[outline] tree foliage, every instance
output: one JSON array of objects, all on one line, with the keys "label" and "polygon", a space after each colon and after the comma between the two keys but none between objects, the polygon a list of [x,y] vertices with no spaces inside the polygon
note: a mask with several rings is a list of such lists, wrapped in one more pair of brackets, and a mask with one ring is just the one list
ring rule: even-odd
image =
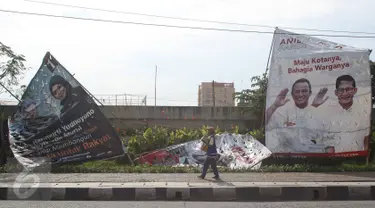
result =
[{"label": "tree foliage", "polygon": [[[25,86],[21,86],[21,88],[17,89],[20,80],[24,74],[27,69],[24,63],[26,61],[23,55],[15,53],[9,46],[7,46],[0,42],[0,82],[2,86],[0,86],[0,93],[6,92],[6,87],[10,91],[14,94],[20,94],[25,88]],[[9,145],[8,138],[4,138],[4,131],[5,131],[3,123],[5,118],[4,117],[4,112],[0,112],[1,116],[0,121],[1,121],[0,126],[0,135],[1,133],[0,142],[0,165],[6,162],[7,153],[9,152]],[[15,91],[19,92],[13,93]]]},{"label": "tree foliage", "polygon": [[[15,53],[9,46],[7,46],[0,42],[0,83],[5,87],[11,91],[15,91],[15,87],[18,87],[20,79],[21,79],[27,69],[25,66],[24,62],[26,61],[24,56],[20,54]],[[5,90],[2,86],[0,89],[0,93],[5,91],[3,90]]]},{"label": "tree foliage", "polygon": [[[158,149],[162,149],[172,145],[175,145],[199,139],[203,136],[207,134],[207,126],[203,126],[199,129],[191,129],[185,127],[181,129],[169,129],[165,127],[161,126],[155,126],[133,132],[133,135],[129,135],[126,133],[130,137],[127,143],[125,140],[125,144],[128,149],[128,153],[134,156],[138,156]],[[232,126],[232,129],[221,129],[217,127],[214,131],[218,134],[225,132],[238,134],[241,133],[246,133],[239,129],[239,126]],[[117,132],[124,132],[118,129]],[[120,134],[120,136],[124,137],[124,134]]]},{"label": "tree foliage", "polygon": [[255,76],[251,78],[251,89],[246,89],[235,93],[234,98],[238,101],[238,105],[237,105],[242,111],[246,111],[250,112],[255,116],[258,118],[262,118],[264,115],[265,106],[266,102],[266,96],[268,81],[268,77],[267,73],[264,73],[260,76]]}]

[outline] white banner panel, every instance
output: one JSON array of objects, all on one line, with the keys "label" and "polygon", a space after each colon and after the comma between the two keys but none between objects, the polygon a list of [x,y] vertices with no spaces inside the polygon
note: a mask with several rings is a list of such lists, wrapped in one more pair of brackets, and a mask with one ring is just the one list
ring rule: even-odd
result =
[{"label": "white banner panel", "polygon": [[371,110],[371,81],[369,61],[370,52],[366,49],[358,49],[309,36],[292,33],[284,30],[276,29],[274,37],[273,50],[269,73],[266,107],[266,146],[275,154],[286,154],[312,156],[352,156],[367,155],[368,136],[370,132]]},{"label": "white banner panel", "polygon": [[[261,165],[261,161],[271,156],[272,154],[265,146],[251,136],[246,135],[223,133],[215,136],[218,154],[217,160],[218,166],[222,166],[234,169],[259,169]],[[206,152],[201,150],[202,142],[198,139],[193,141],[171,146],[164,149],[154,151],[143,155],[135,160],[136,162],[142,164],[176,166],[180,166],[184,165],[191,166],[202,166],[206,157]]]}]

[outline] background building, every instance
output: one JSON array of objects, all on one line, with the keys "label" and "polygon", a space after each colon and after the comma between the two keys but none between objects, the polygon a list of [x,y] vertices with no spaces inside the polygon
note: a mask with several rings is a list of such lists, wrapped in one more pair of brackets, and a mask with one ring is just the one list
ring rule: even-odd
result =
[{"label": "background building", "polygon": [[198,106],[235,106],[235,102],[233,98],[233,94],[235,93],[234,83],[222,83],[216,82],[212,81],[214,82],[202,82],[200,86],[199,84],[198,97]]}]

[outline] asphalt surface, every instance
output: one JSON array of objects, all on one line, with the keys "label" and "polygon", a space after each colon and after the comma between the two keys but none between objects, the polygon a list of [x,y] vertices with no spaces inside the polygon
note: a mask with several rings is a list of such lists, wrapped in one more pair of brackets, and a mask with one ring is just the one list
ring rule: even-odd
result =
[{"label": "asphalt surface", "polygon": [[[196,174],[174,173],[176,174],[162,174],[158,173],[150,174],[141,174],[133,173],[135,174],[121,173],[90,173],[92,174],[78,173],[72,174],[38,174],[41,183],[65,183],[100,182],[114,182],[112,183],[121,182],[205,182],[205,180],[198,179]],[[222,173],[220,176],[223,181],[240,182],[352,182],[375,181],[375,172],[355,172],[351,173],[343,172],[338,173]],[[6,183],[13,182],[19,174],[4,173],[6,174],[0,174],[0,183]],[[206,178],[211,178],[212,173],[208,173]]]},{"label": "asphalt surface", "polygon": [[352,208],[356,207],[361,208],[374,208],[374,201],[352,201],[320,202],[279,202],[269,203],[233,202],[155,202],[109,202],[87,201],[48,201],[44,202],[40,201],[4,201],[0,203],[2,208],[15,208],[13,207],[22,208],[101,208],[105,207],[110,208],[205,208],[209,207],[222,208]]}]

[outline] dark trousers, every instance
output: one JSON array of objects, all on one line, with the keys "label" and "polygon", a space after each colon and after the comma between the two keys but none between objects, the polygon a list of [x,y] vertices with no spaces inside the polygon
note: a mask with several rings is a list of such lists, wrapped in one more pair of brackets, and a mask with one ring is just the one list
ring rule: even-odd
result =
[{"label": "dark trousers", "polygon": [[209,167],[210,165],[212,169],[215,176],[215,177],[219,177],[219,175],[216,162],[216,156],[207,156],[204,162],[202,173],[202,175],[200,175],[204,178],[205,177]]}]

